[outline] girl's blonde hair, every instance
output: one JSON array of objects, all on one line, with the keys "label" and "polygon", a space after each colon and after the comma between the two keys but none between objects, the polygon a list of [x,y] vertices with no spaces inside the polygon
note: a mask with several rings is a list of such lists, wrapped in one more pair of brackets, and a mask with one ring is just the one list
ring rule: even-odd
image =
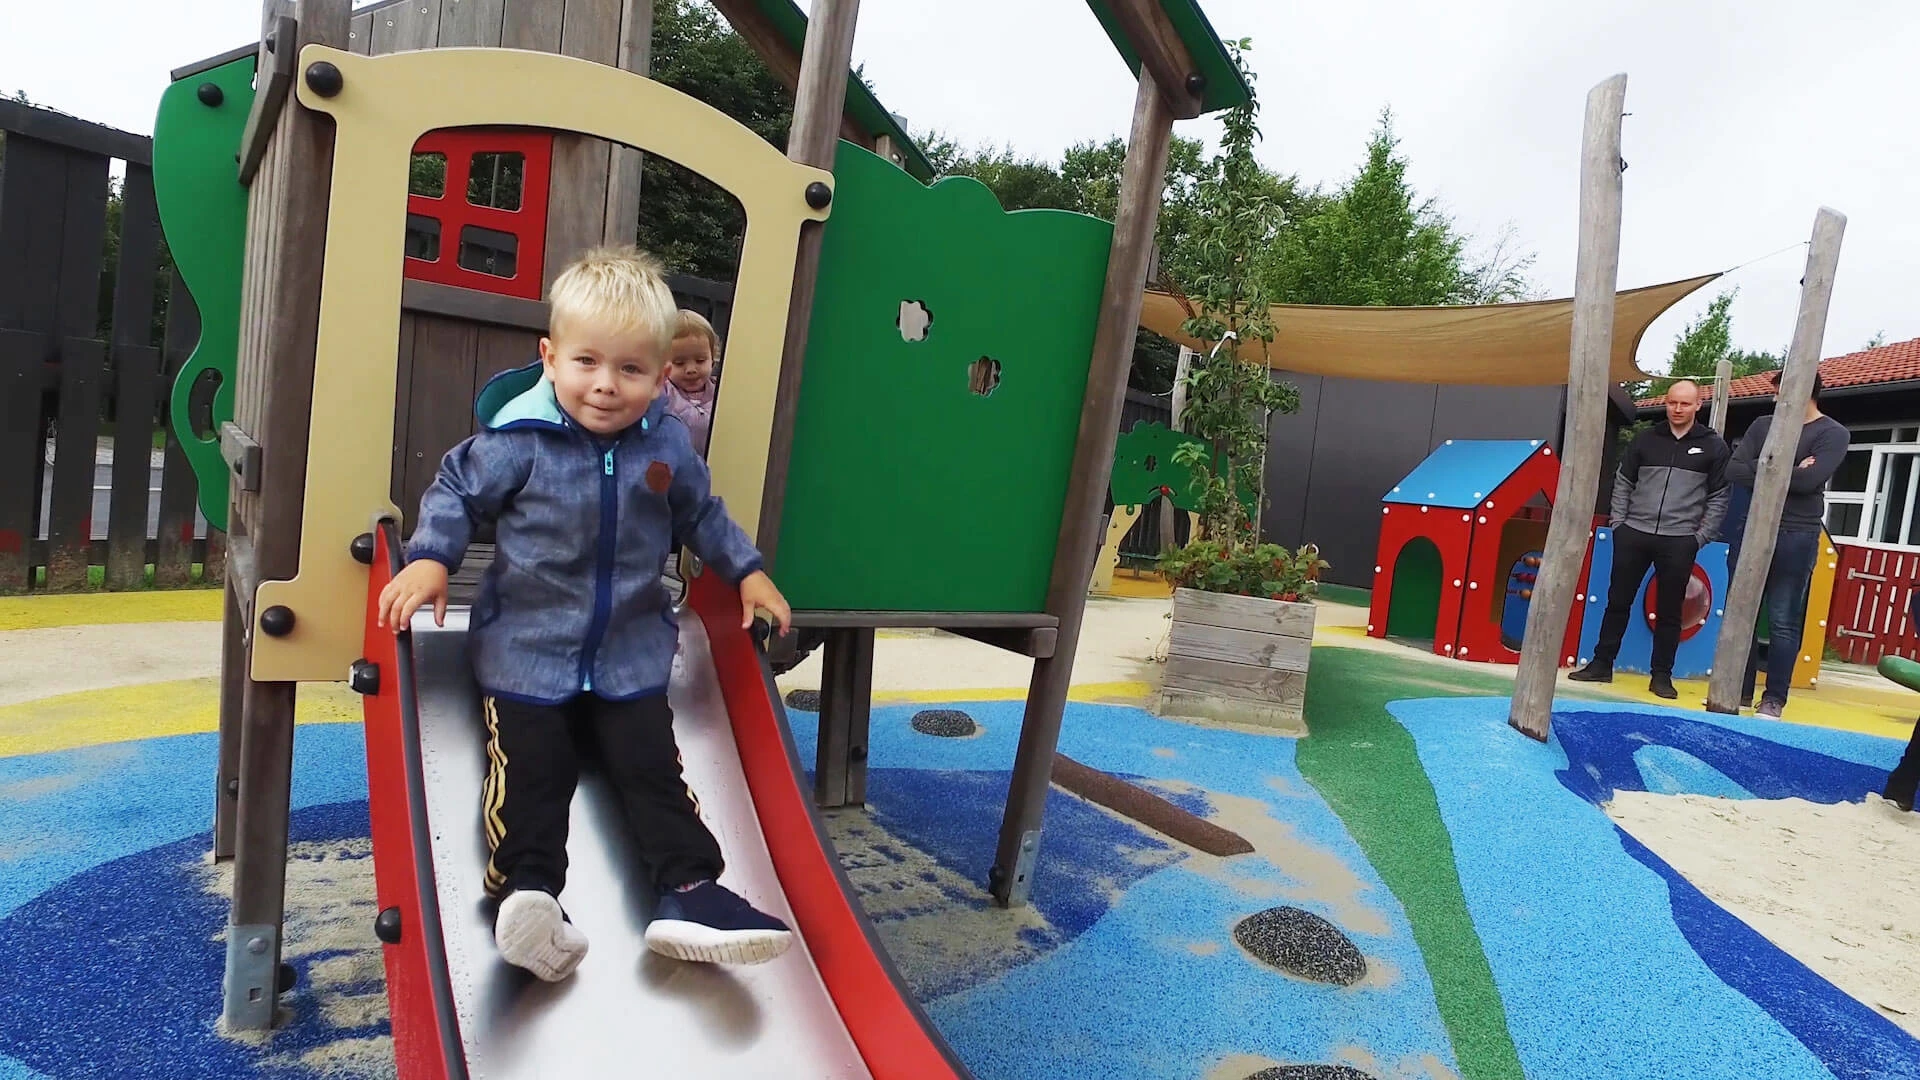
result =
[{"label": "girl's blonde hair", "polygon": [[697,312],[684,308],[677,311],[675,331],[672,338],[676,341],[685,338],[700,336],[705,337],[713,358],[718,360],[720,352],[720,341],[717,333],[708,320]]},{"label": "girl's blonde hair", "polygon": [[563,270],[549,287],[550,336],[559,340],[583,324],[634,335],[655,348],[663,358],[670,351],[677,324],[677,304],[664,279],[663,267],[658,259],[631,246],[591,248]]}]

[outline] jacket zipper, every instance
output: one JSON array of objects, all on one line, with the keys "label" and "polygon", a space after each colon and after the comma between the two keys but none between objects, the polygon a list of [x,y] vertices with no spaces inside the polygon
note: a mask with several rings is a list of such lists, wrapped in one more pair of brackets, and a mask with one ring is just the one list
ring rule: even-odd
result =
[{"label": "jacket zipper", "polygon": [[617,527],[617,488],[615,478],[615,447],[608,447],[602,456],[602,474],[600,480],[600,522],[596,572],[594,612],[588,631],[580,663],[580,684],[583,690],[592,690],[591,675],[594,660],[610,617],[613,560]]},{"label": "jacket zipper", "polygon": [[1674,439],[1668,451],[1662,494],[1654,519],[1652,532],[1656,535],[1661,535],[1658,531],[1660,526],[1664,523],[1664,513],[1666,497],[1670,489],[1671,475],[1677,464],[1679,457],[1677,450],[1681,440]]}]

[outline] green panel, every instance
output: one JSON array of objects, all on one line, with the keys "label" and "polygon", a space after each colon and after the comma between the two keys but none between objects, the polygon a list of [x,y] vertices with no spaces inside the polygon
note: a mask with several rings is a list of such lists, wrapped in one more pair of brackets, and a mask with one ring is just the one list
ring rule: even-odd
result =
[{"label": "green panel", "polygon": [[[216,438],[202,439],[192,430],[188,410],[193,385],[206,370],[220,373],[212,410],[214,429],[232,419],[248,194],[238,181],[235,157],[253,98],[254,57],[247,57],[173,83],[162,95],[153,137],[153,180],[161,223],[175,264],[199,311],[202,336],[175,381],[170,412],[173,427],[197,478],[200,510],[213,528],[226,530],[229,475]],[[216,106],[201,102],[198,88],[210,83],[220,88],[223,96]]]},{"label": "green panel", "polygon": [[1442,559],[1436,545],[1422,538],[1416,538],[1403,547],[1394,568],[1387,627],[1387,636],[1431,642],[1435,637],[1441,590]]},{"label": "green panel", "polygon": [[[1198,494],[1192,489],[1193,469],[1175,462],[1174,454],[1183,445],[1201,443],[1196,436],[1176,432],[1157,422],[1140,422],[1119,437],[1110,478],[1110,491],[1116,506],[1139,506],[1164,493],[1175,509],[1198,513]],[[1250,521],[1257,515],[1257,494],[1243,473],[1238,495]]]},{"label": "green panel", "polygon": [[[1160,0],[1161,7],[1206,81],[1202,99],[1203,113],[1234,108],[1248,101],[1252,95],[1251,89],[1233,63],[1224,46],[1196,0]],[[1130,70],[1138,75],[1140,61],[1114,16],[1107,0],[1088,0],[1090,7]]]},{"label": "green panel", "polygon": [[[832,215],[826,223],[778,547],[775,577],[793,606],[804,609],[1039,612],[1043,607],[1070,469],[1111,235],[1109,222],[1057,210],[1002,211],[988,188],[969,178],[947,178],[928,188],[870,152],[843,141],[839,147]],[[1001,382],[987,397],[970,391],[969,367],[984,356],[1000,362]],[[923,340],[908,341],[899,325],[904,302],[920,303],[933,317]]]}]

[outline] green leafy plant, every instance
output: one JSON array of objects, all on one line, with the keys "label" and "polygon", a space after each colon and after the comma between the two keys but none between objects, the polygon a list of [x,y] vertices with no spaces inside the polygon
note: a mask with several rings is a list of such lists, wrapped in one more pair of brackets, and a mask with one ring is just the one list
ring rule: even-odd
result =
[{"label": "green leafy plant", "polygon": [[1315,545],[1306,545],[1294,552],[1275,544],[1244,543],[1232,546],[1220,540],[1204,539],[1168,552],[1160,562],[1161,571],[1174,586],[1209,592],[1262,597],[1274,600],[1294,602],[1308,600],[1317,590],[1319,573],[1328,567]]},{"label": "green leafy plant", "polygon": [[[1317,548],[1290,553],[1277,546],[1259,544],[1254,525],[1258,501],[1252,510],[1234,493],[1241,490],[1259,491],[1267,443],[1267,420],[1272,413],[1298,410],[1298,389],[1273,378],[1264,354],[1275,333],[1260,265],[1261,254],[1271,249],[1282,215],[1253,149],[1259,137],[1257,100],[1223,113],[1221,147],[1196,189],[1197,215],[1186,242],[1168,257],[1168,274],[1183,285],[1188,315],[1181,330],[1207,346],[1190,367],[1182,425],[1196,440],[1178,448],[1173,462],[1191,471],[1190,487],[1202,521],[1203,536],[1163,557],[1161,569],[1173,581],[1191,588],[1248,595],[1303,595],[1300,586],[1311,579],[1296,567],[1319,564]],[[1229,46],[1235,64],[1253,81],[1242,55],[1251,45],[1244,39]]]}]

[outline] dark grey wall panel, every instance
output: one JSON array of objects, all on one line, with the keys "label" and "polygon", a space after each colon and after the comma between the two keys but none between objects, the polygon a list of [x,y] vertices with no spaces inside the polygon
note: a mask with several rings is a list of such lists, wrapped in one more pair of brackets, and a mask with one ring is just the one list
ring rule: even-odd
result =
[{"label": "dark grey wall panel", "polygon": [[1303,524],[1303,542],[1315,543],[1332,566],[1327,578],[1341,584],[1370,587],[1378,537],[1379,499],[1429,451],[1437,387],[1430,384],[1379,383],[1327,377],[1322,386],[1312,469]]},{"label": "dark grey wall panel", "polygon": [[1264,479],[1267,504],[1262,513],[1262,535],[1271,542],[1297,547],[1306,541],[1303,531],[1307,497],[1314,461],[1314,448],[1323,376],[1301,376],[1282,373],[1279,377],[1299,388],[1300,406],[1298,412],[1270,417],[1268,448]]},{"label": "dark grey wall panel", "polygon": [[1437,388],[1430,449],[1449,439],[1551,439],[1557,447],[1564,387],[1535,387],[1503,388],[1442,385]]}]

